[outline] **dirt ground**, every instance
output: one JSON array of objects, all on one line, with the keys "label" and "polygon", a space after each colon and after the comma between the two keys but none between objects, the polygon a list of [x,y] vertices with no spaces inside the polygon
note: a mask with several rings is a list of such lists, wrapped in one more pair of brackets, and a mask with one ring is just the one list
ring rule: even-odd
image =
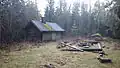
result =
[{"label": "dirt ground", "polygon": [[[0,50],[0,68],[45,68],[45,65],[51,64],[56,68],[120,68],[120,50],[115,48],[119,48],[118,47],[114,47],[114,46],[118,46],[120,45],[117,40],[106,40],[108,41],[104,41],[103,43],[106,47],[104,49],[106,53],[107,53],[109,58],[111,58],[113,63],[101,63],[95,58],[99,55],[97,53],[87,52],[74,52],[64,51],[60,51],[60,50],[56,48],[57,44],[56,42],[51,42],[42,44],[38,42],[39,43],[30,43],[22,42],[24,43],[19,43],[19,46],[22,45],[24,45],[26,48],[21,49],[9,50],[7,52],[2,50]],[[15,45],[17,46],[18,45],[17,43],[15,44],[13,44],[13,49]]]}]

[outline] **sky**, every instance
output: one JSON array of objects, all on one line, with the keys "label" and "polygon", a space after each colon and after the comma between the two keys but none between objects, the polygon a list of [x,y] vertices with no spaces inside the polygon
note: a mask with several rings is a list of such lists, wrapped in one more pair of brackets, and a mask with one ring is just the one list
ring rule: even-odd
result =
[{"label": "sky", "polygon": [[[37,0],[38,9],[43,16],[44,14],[44,12],[47,5],[47,0]],[[66,0],[66,1],[68,5],[72,4],[77,1],[80,1],[81,3],[84,2],[84,3],[89,5],[91,2],[91,6],[93,6],[93,4],[98,0]],[[59,0],[54,0],[55,1],[55,5],[56,7],[59,3]],[[106,0],[99,0],[100,2],[104,2]]]}]

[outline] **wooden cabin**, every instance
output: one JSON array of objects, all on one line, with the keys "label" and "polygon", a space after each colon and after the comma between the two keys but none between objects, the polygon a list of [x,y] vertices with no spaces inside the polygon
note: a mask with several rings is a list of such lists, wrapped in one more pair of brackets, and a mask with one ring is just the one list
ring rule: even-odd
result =
[{"label": "wooden cabin", "polygon": [[44,23],[41,21],[32,20],[32,22],[31,20],[25,28],[26,32],[26,39],[31,40],[39,40],[44,41],[57,40],[61,39],[63,35],[64,29],[61,28],[58,24],[49,22],[44,22]]}]

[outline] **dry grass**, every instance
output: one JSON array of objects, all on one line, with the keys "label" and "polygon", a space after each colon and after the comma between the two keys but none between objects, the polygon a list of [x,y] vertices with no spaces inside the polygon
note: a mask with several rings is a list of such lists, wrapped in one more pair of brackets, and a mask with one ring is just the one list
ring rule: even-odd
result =
[{"label": "dry grass", "polygon": [[[97,53],[85,52],[75,52],[61,51],[57,49],[56,48],[57,43],[55,42],[50,42],[43,46],[31,48],[30,46],[30,48],[26,48],[19,51],[14,51],[6,53],[2,51],[1,53],[0,62],[0,68],[44,68],[43,65],[47,64],[51,64],[55,66],[55,68],[120,68],[120,50],[116,50],[112,49],[113,45],[117,42],[104,42],[104,45],[107,47],[109,47],[109,49],[106,48],[104,49],[107,54],[108,52],[108,57],[112,59],[113,61],[113,63],[111,64],[103,64],[99,62],[95,57],[99,55]],[[19,45],[35,45],[37,44],[30,43],[26,44],[22,43]]]}]

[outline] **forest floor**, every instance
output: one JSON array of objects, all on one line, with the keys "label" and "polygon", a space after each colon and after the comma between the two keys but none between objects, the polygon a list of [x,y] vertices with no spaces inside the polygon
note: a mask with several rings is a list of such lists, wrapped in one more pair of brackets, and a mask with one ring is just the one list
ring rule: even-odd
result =
[{"label": "forest floor", "polygon": [[[106,47],[104,48],[105,52],[109,55],[107,56],[112,59],[113,63],[109,63],[105,64],[106,63],[101,63],[95,58],[99,55],[97,53],[87,52],[78,52],[60,51],[60,50],[56,48],[57,43],[55,42],[50,42],[42,44],[45,46],[41,46],[41,43],[27,43],[27,42],[11,44],[13,47],[7,51],[3,50],[0,50],[0,68],[45,68],[44,65],[51,64],[56,68],[120,68],[120,52],[119,48],[120,49],[119,45],[120,45],[118,40],[108,39],[110,40],[104,41],[103,42]],[[17,48],[14,46],[18,46],[22,48],[22,49]],[[26,47],[21,47],[21,46],[25,46]]]}]

